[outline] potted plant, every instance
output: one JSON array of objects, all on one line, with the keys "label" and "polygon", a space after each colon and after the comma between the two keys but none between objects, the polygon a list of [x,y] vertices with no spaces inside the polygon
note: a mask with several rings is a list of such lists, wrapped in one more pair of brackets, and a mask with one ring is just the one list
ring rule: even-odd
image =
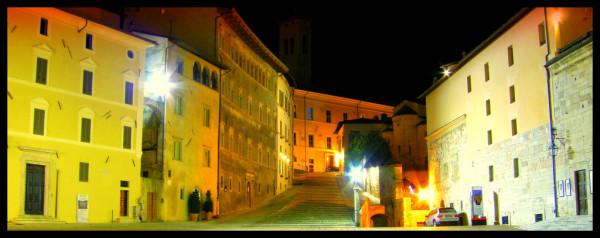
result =
[{"label": "potted plant", "polygon": [[197,189],[193,189],[195,190],[190,194],[188,201],[188,207],[189,219],[192,221],[198,221],[198,217],[200,212],[202,202],[201,201],[200,193]]},{"label": "potted plant", "polygon": [[213,202],[211,198],[211,193],[209,189],[206,193],[205,198],[205,200],[202,208],[203,210],[203,218],[206,220],[211,220],[212,216],[213,208]]}]

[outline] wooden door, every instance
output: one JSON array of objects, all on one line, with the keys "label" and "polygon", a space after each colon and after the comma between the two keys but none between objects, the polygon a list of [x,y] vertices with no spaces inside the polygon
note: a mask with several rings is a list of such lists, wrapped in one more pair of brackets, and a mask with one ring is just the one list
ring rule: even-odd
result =
[{"label": "wooden door", "polygon": [[121,190],[120,197],[120,216],[128,216],[128,191],[126,190]]},{"label": "wooden door", "polygon": [[153,193],[149,192],[148,191],[147,196],[147,221],[157,221],[157,193]]},{"label": "wooden door", "polygon": [[585,175],[585,170],[575,171],[576,190],[577,208],[577,215],[588,215],[587,200],[586,182]]},{"label": "wooden door", "polygon": [[39,215],[43,215],[44,205],[44,193],[45,171],[45,166],[32,164],[26,164],[26,181],[25,188],[26,186],[25,201],[25,214]]}]

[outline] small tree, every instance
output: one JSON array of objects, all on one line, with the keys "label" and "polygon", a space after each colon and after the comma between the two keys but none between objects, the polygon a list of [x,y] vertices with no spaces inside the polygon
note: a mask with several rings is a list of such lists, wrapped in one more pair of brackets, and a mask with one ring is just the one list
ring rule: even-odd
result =
[{"label": "small tree", "polygon": [[346,172],[349,172],[350,166],[359,167],[362,165],[362,160],[365,159],[364,167],[375,167],[394,163],[395,159],[391,153],[387,142],[381,135],[373,133],[367,134],[360,134],[356,137],[353,140],[348,146],[346,160],[347,161]]},{"label": "small tree", "polygon": [[203,211],[208,213],[208,212],[212,213],[213,211],[213,202],[211,198],[211,193],[209,189],[206,193],[205,198],[205,200],[203,206]]},{"label": "small tree", "polygon": [[201,204],[202,204],[199,191],[196,189],[194,189],[194,190],[189,197],[188,202],[188,209],[189,213],[194,213],[196,214],[200,212]]}]

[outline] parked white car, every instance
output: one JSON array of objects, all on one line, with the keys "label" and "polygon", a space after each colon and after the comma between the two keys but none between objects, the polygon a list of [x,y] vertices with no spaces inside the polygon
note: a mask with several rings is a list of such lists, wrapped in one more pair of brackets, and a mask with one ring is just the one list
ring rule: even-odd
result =
[{"label": "parked white car", "polygon": [[430,212],[426,217],[424,226],[454,226],[459,225],[459,216],[454,208],[450,207],[445,207],[441,208],[436,208],[430,211]]}]

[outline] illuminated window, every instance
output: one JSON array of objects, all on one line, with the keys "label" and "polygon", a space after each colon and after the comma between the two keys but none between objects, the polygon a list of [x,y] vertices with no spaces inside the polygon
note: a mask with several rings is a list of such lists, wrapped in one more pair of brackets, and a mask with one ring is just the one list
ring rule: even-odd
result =
[{"label": "illuminated window", "polygon": [[545,30],[545,26],[544,22],[543,22],[538,25],[539,40],[539,44],[540,46],[545,44],[546,42]]},{"label": "illuminated window", "polygon": [[313,120],[313,109],[312,107],[308,107],[308,120]]},{"label": "illuminated window", "polygon": [[509,67],[513,65],[514,64],[513,51],[513,46],[511,46],[513,45],[509,46],[507,50],[508,50],[508,65]]},{"label": "illuminated window", "polygon": [[510,103],[514,103],[515,101],[515,92],[514,85],[513,85],[509,87]]}]

